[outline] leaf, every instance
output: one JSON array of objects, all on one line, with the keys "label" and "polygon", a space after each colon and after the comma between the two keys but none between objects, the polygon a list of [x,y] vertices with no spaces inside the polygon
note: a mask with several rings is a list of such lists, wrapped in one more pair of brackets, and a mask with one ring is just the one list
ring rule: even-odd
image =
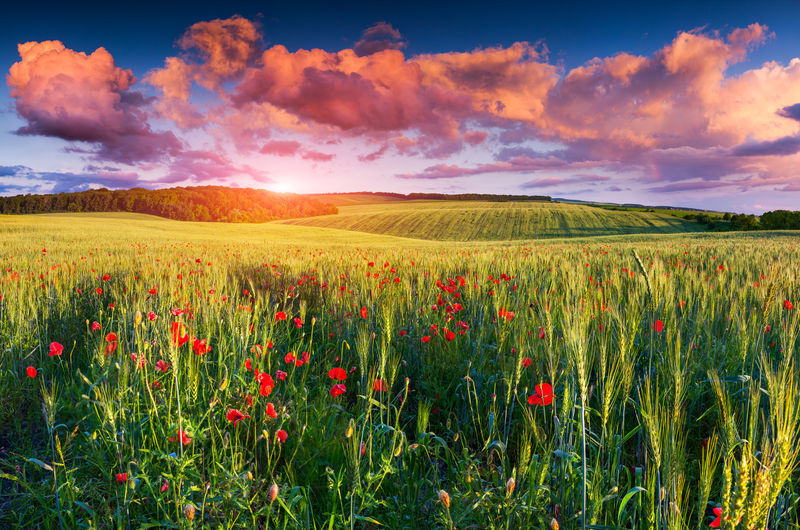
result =
[{"label": "leaf", "polygon": [[35,458],[28,458],[27,461],[35,464],[44,469],[48,471],[52,471],[53,469],[51,466],[40,460]]},{"label": "leaf", "polygon": [[623,498],[620,504],[618,512],[617,524],[621,526],[622,520],[622,515],[625,508],[627,504],[636,493],[647,491],[643,487],[639,486],[635,486],[628,491]]}]

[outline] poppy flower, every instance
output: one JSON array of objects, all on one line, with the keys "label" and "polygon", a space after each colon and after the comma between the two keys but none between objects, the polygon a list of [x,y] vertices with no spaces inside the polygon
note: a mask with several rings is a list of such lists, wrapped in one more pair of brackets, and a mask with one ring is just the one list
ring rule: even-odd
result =
[{"label": "poppy flower", "polygon": [[168,490],[169,486],[167,479],[164,479],[164,482],[160,489],[160,490],[162,493]]},{"label": "poppy flower", "polygon": [[531,366],[532,362],[532,358],[528,357],[524,357],[526,358],[523,358],[522,363],[523,367],[527,368]]},{"label": "poppy flower", "polygon": [[423,336],[421,339],[423,343],[428,343],[431,339],[431,337],[427,336]]},{"label": "poppy flower", "polygon": [[[186,432],[187,431],[180,430],[179,433],[180,442],[184,445],[188,445],[191,441],[191,439]],[[176,437],[170,437],[168,441],[172,442],[176,441]]]},{"label": "poppy flower", "polygon": [[452,341],[455,337],[456,336],[454,332],[447,330],[445,334],[445,337],[447,341]]},{"label": "poppy flower", "polygon": [[235,427],[237,422],[250,417],[249,415],[245,415],[241,412],[236,409],[229,409],[226,414],[226,418],[229,422],[233,422]]},{"label": "poppy flower", "polygon": [[155,321],[158,317],[159,316],[152,311],[149,311],[148,314],[148,319],[151,321]]},{"label": "poppy flower", "polygon": [[346,380],[347,376],[346,372],[343,368],[339,367],[334,367],[336,368],[331,369],[328,374],[330,379],[341,380]]},{"label": "poppy flower", "polygon": [[298,317],[295,317],[294,320],[295,327],[299,329],[302,328],[303,324],[303,320]]},{"label": "poppy flower", "polygon": [[656,320],[654,326],[655,331],[660,333],[663,329],[663,322],[660,320]]},{"label": "poppy flower", "polygon": [[110,280],[110,275],[108,274],[104,274],[102,278],[103,281],[107,281]]},{"label": "poppy flower", "polygon": [[784,308],[787,310],[791,310],[793,309],[793,305],[792,302],[787,299],[783,303]]},{"label": "poppy flower", "polygon": [[95,291],[98,296],[101,296],[103,294],[103,290],[100,288],[96,288]]},{"label": "poppy flower", "polygon": [[407,330],[401,330],[400,332],[400,336],[403,337],[407,334]]},{"label": "poppy flower", "polygon": [[286,320],[287,316],[285,312],[284,311],[280,311],[276,313],[275,318],[276,323],[277,321]]},{"label": "poppy flower", "polygon": [[554,398],[552,386],[548,383],[543,383],[535,386],[535,394],[528,397],[528,403],[531,405],[535,405],[546,406],[551,404]]},{"label": "poppy flower", "polygon": [[207,344],[207,340],[205,339],[202,340],[195,338],[193,344],[193,350],[196,355],[203,355],[211,351],[211,347]]},{"label": "poppy flower", "polygon": [[288,438],[288,434],[285,430],[281,429],[279,429],[276,433],[275,437],[282,443],[286,442]]},{"label": "poppy flower", "polygon": [[252,371],[252,362],[250,358],[247,358],[245,362],[245,369],[248,371]]},{"label": "poppy flower", "polygon": [[279,380],[284,381],[286,378],[287,374],[288,373],[280,370],[277,370],[276,373],[276,378]]},{"label": "poppy flower", "polygon": [[346,392],[346,386],[343,384],[335,384],[330,390],[329,394],[333,397],[337,397],[342,394]]},{"label": "poppy flower", "polygon": [[274,419],[278,418],[277,417],[277,413],[272,402],[269,402],[266,407],[266,415]]},{"label": "poppy flower", "polygon": [[106,335],[105,339],[107,343],[105,350],[105,355],[109,355],[115,352],[117,348],[118,344],[117,339],[117,335],[112,332]]},{"label": "poppy flower", "polygon": [[539,339],[544,339],[546,335],[545,330],[544,328],[540,328]]},{"label": "poppy flower", "polygon": [[717,507],[713,509],[713,512],[716,517],[711,523],[709,526],[711,528],[718,528],[721,526],[722,512],[722,508],[718,507]]},{"label": "poppy flower", "polygon": [[51,342],[49,350],[49,355],[50,357],[62,355],[63,351],[63,345],[57,342]]},{"label": "poppy flower", "polygon": [[124,473],[117,473],[116,476],[116,481],[119,483],[123,483],[127,482],[127,474],[126,472]]},{"label": "poppy flower", "polygon": [[100,326],[99,322],[94,321],[91,325],[91,329],[92,331],[96,331],[101,329],[101,324]]},{"label": "poppy flower", "polygon": [[360,311],[360,316],[364,319],[368,318],[368,312],[366,307],[362,307]]},{"label": "poppy flower", "polygon": [[173,322],[171,327],[172,331],[172,341],[178,348],[184,344],[189,340],[189,336],[185,329],[185,325],[180,322]]},{"label": "poppy flower", "polygon": [[374,390],[377,392],[385,392],[388,390],[388,386],[384,380],[380,379],[375,379],[373,386]]},{"label": "poppy flower", "polygon": [[28,366],[26,370],[27,376],[31,378],[35,378],[37,375],[37,371],[35,367],[31,366]]},{"label": "poppy flower", "polygon": [[274,381],[270,375],[266,373],[260,373],[257,379],[259,383],[259,392],[262,397],[268,396],[272,391],[275,385]]},{"label": "poppy flower", "polygon": [[285,355],[284,360],[287,364],[294,364],[296,360],[296,355],[292,352],[290,352]]},{"label": "poppy flower", "polygon": [[160,360],[156,363],[155,370],[164,373],[169,369],[170,365],[170,364],[162,360]]}]

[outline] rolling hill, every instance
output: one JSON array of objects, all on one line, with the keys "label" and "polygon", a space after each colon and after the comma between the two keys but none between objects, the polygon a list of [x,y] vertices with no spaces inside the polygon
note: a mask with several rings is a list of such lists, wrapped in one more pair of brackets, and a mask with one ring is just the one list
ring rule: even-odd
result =
[{"label": "rolling hill", "polygon": [[587,206],[559,203],[526,202],[440,201],[386,201],[381,203],[346,205],[339,206],[339,214],[281,221],[285,224],[346,230],[428,240],[457,241],[482,241],[631,234],[657,234],[704,231],[703,226],[671,216],[657,213],[606,210]]}]

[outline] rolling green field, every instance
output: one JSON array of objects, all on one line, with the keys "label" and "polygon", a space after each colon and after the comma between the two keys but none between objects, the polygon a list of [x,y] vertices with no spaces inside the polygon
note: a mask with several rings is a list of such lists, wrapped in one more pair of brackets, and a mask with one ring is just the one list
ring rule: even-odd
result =
[{"label": "rolling green field", "polygon": [[[490,528],[599,529],[798,528],[800,501],[800,311],[800,232],[773,232],[609,235],[595,238],[576,224],[565,233],[584,237],[494,241],[436,241],[282,223],[250,224],[187,223],[134,214],[52,214],[0,217],[0,528]],[[457,216],[455,204],[440,212],[428,203],[397,205],[430,215]],[[495,213],[517,205],[480,205]],[[352,207],[379,214],[384,205]],[[526,203],[527,215],[549,212]]]},{"label": "rolling green field", "polygon": [[459,241],[523,240],[527,239],[632,234],[640,233],[657,234],[694,232],[704,230],[700,225],[664,214],[628,211],[613,211],[587,206],[556,203],[521,202],[423,201],[389,201],[391,202],[339,206],[339,214],[282,221],[286,224],[329,228],[428,240]]}]

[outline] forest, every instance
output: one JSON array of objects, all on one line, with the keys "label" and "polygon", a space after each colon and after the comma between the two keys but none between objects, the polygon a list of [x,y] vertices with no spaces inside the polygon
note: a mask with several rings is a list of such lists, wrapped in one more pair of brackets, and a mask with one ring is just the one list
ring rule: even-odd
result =
[{"label": "forest", "polygon": [[20,214],[62,212],[132,212],[150,214],[177,220],[225,222],[265,222],[274,220],[332,214],[338,213],[337,207],[310,197],[293,194],[281,194],[268,191],[248,188],[233,188],[218,186],[202,186],[198,187],[181,187],[153,190],[138,188],[127,190],[109,190],[104,188],[80,192],[36,195],[20,195],[0,198],[0,214]]}]

